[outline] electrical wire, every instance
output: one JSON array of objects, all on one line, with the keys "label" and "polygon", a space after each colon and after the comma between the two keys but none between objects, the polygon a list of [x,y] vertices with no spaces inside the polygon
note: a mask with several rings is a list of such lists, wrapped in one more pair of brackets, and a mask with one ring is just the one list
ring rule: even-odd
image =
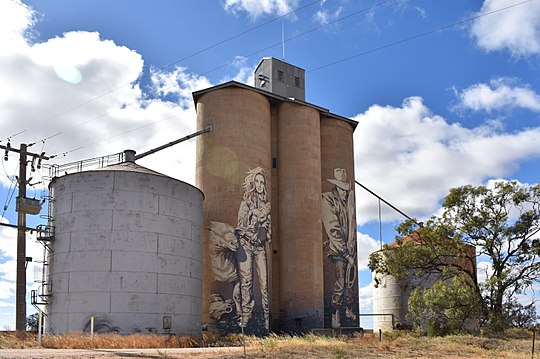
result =
[{"label": "electrical wire", "polygon": [[[363,13],[369,12],[377,7],[384,5],[395,0],[384,0],[368,7],[361,9],[349,14],[331,21],[319,26],[313,28],[309,30],[288,38],[264,48],[258,50],[254,52],[247,55],[241,56],[244,58],[250,58],[256,55],[281,45],[288,42],[292,41],[305,36],[309,34],[353,17]],[[228,66],[234,64],[235,61],[231,61],[207,71],[200,75],[203,76]]]},{"label": "electrical wire", "polygon": [[1,142],[4,140],[8,139],[8,140],[13,138],[27,131],[27,129],[20,131],[15,134],[2,139],[0,139],[0,143]]},{"label": "electrical wire", "polygon": [[[277,17],[275,17],[261,24],[252,27],[237,34],[215,43],[193,53],[173,62],[158,68],[158,70],[164,70],[194,57],[238,38],[256,30],[266,26],[274,22],[285,18],[295,13],[303,10],[315,4],[322,2],[323,0],[316,0],[308,3]],[[58,114],[45,119],[43,122],[47,122],[60,117],[81,107],[117,91],[133,84],[133,82],[129,82],[107,91],[101,94],[76,105]],[[151,77],[151,72],[138,78],[139,81],[146,78]],[[46,138],[45,139],[53,138],[62,133],[60,132]]]},{"label": "electrical wire", "polygon": [[[2,166],[6,175],[6,177],[10,180],[11,184],[9,188],[8,189],[8,193],[6,197],[6,200],[3,207],[3,210],[1,218],[5,218],[5,214],[9,205],[10,205],[16,190],[17,185],[17,181],[15,179],[16,175],[10,176],[9,176],[6,169],[4,165],[4,160],[2,157]],[[19,166],[18,164],[15,171],[15,173],[17,173]]]},{"label": "electrical wire", "polygon": [[62,153],[61,155],[55,155],[55,157],[65,157],[69,154],[76,151],[95,145],[109,140],[118,137],[125,135],[125,134],[133,132],[156,124],[173,118],[178,116],[180,115],[176,114],[152,122],[126,131],[109,137],[101,140],[90,143]]},{"label": "electrical wire", "polygon": [[462,20],[443,26],[429,30],[425,32],[421,33],[381,46],[335,61],[311,69],[305,71],[310,73],[339,64],[371,53],[395,46],[415,39],[429,35],[434,33],[439,32],[473,21],[477,19],[503,11],[534,1],[535,0],[527,0],[522,2],[511,5],[501,8],[479,15],[475,16]]},{"label": "electrical wire", "polygon": [[[356,11],[319,26],[313,28],[307,31],[288,38],[267,47],[258,50],[242,57],[247,59],[288,42],[297,39],[324,28],[358,15],[372,10],[377,7],[384,5],[395,0],[384,0],[368,7]],[[65,133],[75,128],[79,127],[95,120],[106,116],[113,112],[121,110],[127,106],[133,105],[138,103],[138,101],[133,101],[120,108],[112,108],[101,114],[73,125],[66,129],[44,139],[47,140]],[[234,64],[236,60],[233,60],[200,74],[200,76],[204,76],[221,69]],[[260,27],[295,12],[293,11],[287,14],[257,26]],[[303,9],[320,1],[315,1],[299,9]],[[173,88],[176,84],[162,88],[165,90]],[[252,31],[251,29],[243,33],[242,34]],[[102,96],[94,98],[96,99],[102,97]],[[239,37],[241,34],[240,34],[235,37]],[[177,63],[183,60],[179,60]]]},{"label": "electrical wire", "polygon": [[[532,0],[527,0],[521,2],[462,20],[399,40],[335,61],[308,70],[305,72],[313,72],[375,52],[422,37],[438,32],[443,31],[474,20],[500,12],[531,2]],[[368,7],[349,14],[322,25],[318,26],[307,31],[281,41],[272,45],[259,50],[243,57],[248,58],[260,53],[281,45],[285,42],[288,42],[302,37],[326,27],[366,12],[395,0],[385,0]],[[115,108],[95,117],[75,125],[48,138],[52,138],[64,133],[69,130],[105,116],[111,112],[119,110],[123,108]],[[234,63],[236,61],[232,61],[214,68],[201,74],[203,76],[215,71],[221,69]],[[68,154],[77,150],[105,141],[105,139],[62,153],[64,157]],[[110,138],[117,137],[154,124],[154,123],[163,121],[164,119],[116,135]],[[273,19],[252,29],[258,28],[283,17],[284,15]],[[101,97],[113,91],[113,89],[107,93],[92,99],[92,101]],[[319,1],[315,1],[304,6],[301,9],[305,8]],[[163,89],[172,88],[175,84]],[[286,15],[291,15],[295,10]],[[214,47],[222,43],[216,43]],[[138,102],[126,104],[129,105],[134,104]],[[239,33],[235,38],[241,36]],[[246,33],[253,30],[246,30]],[[183,60],[178,60],[175,64]],[[201,50],[201,53],[207,50]],[[207,49],[213,48],[209,46]]]}]

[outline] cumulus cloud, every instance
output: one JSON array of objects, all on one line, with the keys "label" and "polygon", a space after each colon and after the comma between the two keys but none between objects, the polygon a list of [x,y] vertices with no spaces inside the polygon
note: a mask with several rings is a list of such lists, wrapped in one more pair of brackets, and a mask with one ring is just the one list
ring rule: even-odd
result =
[{"label": "cumulus cloud", "polygon": [[[446,195],[449,188],[467,184],[478,184],[490,177],[503,177],[515,170],[519,160],[534,156],[540,156],[540,148],[537,144],[540,128],[531,128],[513,133],[499,133],[498,127],[488,123],[469,129],[457,123],[452,124],[440,116],[433,114],[420,97],[412,97],[405,99],[401,107],[373,105],[365,112],[353,118],[360,123],[355,132],[356,177],[360,182],[411,216],[422,217],[431,215],[438,209],[440,199]],[[358,223],[362,224],[368,221],[377,219],[377,199],[363,191],[357,190]],[[385,206],[383,210],[383,221],[402,219],[400,215]]]},{"label": "cumulus cloud", "polygon": [[380,249],[380,243],[368,235],[363,233],[357,232],[357,245],[358,267],[358,271],[362,271],[368,269],[369,255],[374,252]]},{"label": "cumulus cloud", "polygon": [[[8,258],[12,258],[12,259],[16,258],[16,247],[17,229],[5,226],[0,226],[0,255]],[[0,221],[1,223],[10,224],[4,217]]]},{"label": "cumulus cloud", "polygon": [[458,108],[471,109],[469,110],[491,112],[497,110],[520,108],[526,109],[531,111],[540,112],[540,94],[536,93],[528,84],[519,84],[516,79],[502,78],[492,79],[489,84],[479,83],[471,86],[457,93],[459,100]]},{"label": "cumulus cloud", "polygon": [[[471,34],[476,41],[479,47],[487,51],[494,51],[505,50],[510,52],[514,56],[521,57],[540,54],[540,3],[536,1],[531,1],[505,10],[492,15],[482,17],[477,19],[471,27]],[[486,0],[477,15],[483,15],[515,4],[517,2],[510,0]]]},{"label": "cumulus cloud", "polygon": [[277,15],[279,16],[287,14],[297,7],[299,0],[225,0],[224,6],[226,10],[233,13],[246,12],[251,18],[255,19],[263,15]]},{"label": "cumulus cloud", "polygon": [[16,306],[12,303],[3,301],[0,301],[0,307],[13,307]]},{"label": "cumulus cloud", "polygon": [[335,11],[331,12],[327,10],[318,10],[314,16],[314,20],[319,24],[322,25],[326,25],[334,21],[339,18],[342,11],[342,7],[338,7]]},{"label": "cumulus cloud", "polygon": [[0,0],[0,54],[23,48],[27,45],[27,40],[24,35],[34,22],[34,13],[31,8],[24,4],[22,4],[20,0]]},{"label": "cumulus cloud", "polygon": [[[110,40],[101,38],[100,34],[95,32],[74,31],[37,43],[28,41],[27,35],[32,29],[34,14],[31,8],[17,1],[0,1],[0,16],[11,20],[7,22],[0,21],[4,34],[9,33],[10,43],[0,41],[0,118],[10,119],[0,123],[0,139],[5,141],[10,136],[23,132],[12,139],[12,145],[17,147],[20,142],[37,144],[28,150],[39,153],[44,150],[48,155],[59,155],[56,159],[46,162],[61,164],[78,160],[117,153],[129,148],[142,152],[184,136],[195,131],[196,118],[191,92],[212,85],[205,77],[196,75],[181,67],[165,70],[151,69],[148,91],[140,86],[144,62],[140,54]],[[185,153],[194,154],[196,142],[192,140],[143,159],[138,163],[163,173],[193,183],[195,162],[193,157]],[[4,164],[7,174],[16,174],[16,155],[10,155],[10,160]],[[3,176],[4,187],[11,183]]]},{"label": "cumulus cloud", "polygon": [[[359,289],[359,307],[360,313],[373,313],[373,282],[371,282],[365,286],[361,286]],[[372,318],[365,318],[359,317],[365,323],[360,325],[370,327],[372,322]]]}]

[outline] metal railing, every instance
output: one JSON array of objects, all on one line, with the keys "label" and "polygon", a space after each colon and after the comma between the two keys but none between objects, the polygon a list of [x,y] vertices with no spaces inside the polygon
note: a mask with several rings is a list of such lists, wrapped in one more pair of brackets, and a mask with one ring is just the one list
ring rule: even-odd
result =
[{"label": "metal railing", "polygon": [[124,152],[114,154],[92,158],[74,162],[68,163],[61,165],[51,165],[49,169],[49,177],[52,179],[56,177],[64,175],[74,173],[78,173],[87,170],[102,168],[111,165],[118,164],[124,162],[125,158]]}]

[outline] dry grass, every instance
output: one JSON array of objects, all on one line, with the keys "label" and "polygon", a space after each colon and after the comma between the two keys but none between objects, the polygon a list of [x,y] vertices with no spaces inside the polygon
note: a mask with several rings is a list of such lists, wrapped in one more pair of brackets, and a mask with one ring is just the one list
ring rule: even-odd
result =
[{"label": "dry grass", "polygon": [[[380,344],[376,335],[345,337],[323,337],[312,335],[299,336],[271,335],[265,338],[245,337],[249,358],[293,359],[298,358],[333,358],[337,359],[354,358],[386,358],[390,359],[421,358],[453,359],[472,358],[484,358],[523,359],[531,357],[531,333],[526,331],[514,331],[498,337],[491,337],[460,335],[434,338],[420,337],[400,332],[388,333]],[[172,336],[139,334],[124,336],[109,334],[96,334],[92,339],[88,334],[72,333],[64,335],[48,335],[44,337],[42,343],[45,348],[93,349],[164,348],[181,348],[203,346],[242,346],[242,339],[240,335],[230,335],[226,337],[205,336],[197,341],[190,338]],[[19,337],[14,333],[0,333],[0,348],[36,347],[35,334],[27,334]],[[215,358],[224,356],[210,353],[198,354],[194,357]],[[228,353],[226,358],[243,358],[243,353]]]},{"label": "dry grass", "polygon": [[88,334],[78,333],[70,333],[62,335],[46,335],[42,340],[42,346],[46,348],[63,349],[125,349],[136,348],[140,349],[149,348],[189,348],[198,346],[198,344],[194,339],[186,337],[179,337],[171,335],[136,334],[124,336],[116,334],[95,334],[92,339]]},{"label": "dry grass", "polygon": [[[393,358],[434,358],[441,359],[486,358],[523,359],[531,357],[531,333],[522,331],[497,338],[463,335],[434,338],[420,337],[398,332],[390,333],[379,344],[377,336],[369,335],[362,337],[346,337],[332,338],[309,335],[302,337],[272,336],[263,339],[251,338],[247,340],[250,358],[270,358],[274,359],[285,358]],[[242,358],[241,353],[227,358]]]},{"label": "dry grass", "polygon": [[2,332],[0,330],[0,349],[14,349],[31,347],[36,345],[36,338],[34,333],[18,333],[10,331],[6,331]]}]

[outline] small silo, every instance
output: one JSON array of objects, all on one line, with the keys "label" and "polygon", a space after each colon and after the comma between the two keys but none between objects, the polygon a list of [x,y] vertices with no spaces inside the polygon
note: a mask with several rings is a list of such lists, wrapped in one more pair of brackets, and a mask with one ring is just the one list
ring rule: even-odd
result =
[{"label": "small silo", "polygon": [[372,278],[378,282],[377,288],[373,288],[373,312],[375,315],[373,318],[373,331],[377,333],[379,329],[385,332],[395,329],[397,325],[407,324],[406,317],[408,296],[404,295],[404,284],[391,275],[381,275],[374,273]]},{"label": "small silo", "polygon": [[193,186],[140,166],[130,161],[90,171],[76,173],[54,178],[50,185],[53,202],[52,214],[54,227],[54,239],[49,260],[49,302],[46,308],[48,332],[59,333],[90,330],[90,317],[94,316],[94,331],[101,332],[133,333],[137,332],[172,333],[180,335],[199,335],[201,328],[202,276],[202,192]]},{"label": "small silo", "polygon": [[[373,280],[378,286],[373,288],[373,312],[375,315],[373,318],[373,330],[389,331],[402,328],[412,327],[412,321],[407,318],[408,310],[408,301],[414,289],[419,287],[425,289],[430,288],[438,281],[448,279],[441,276],[439,272],[434,271],[421,276],[407,277],[399,280],[391,275],[382,275],[377,273],[373,273]],[[449,264],[456,265],[476,271],[476,259],[475,247],[464,243],[467,254],[464,258],[447,257],[445,262]],[[417,233],[412,233],[401,240],[408,245],[424,245],[420,237]],[[466,325],[473,329],[477,324],[476,318],[471,318]],[[385,250],[390,251],[399,244],[393,242],[386,248],[375,253],[381,253]]]}]

